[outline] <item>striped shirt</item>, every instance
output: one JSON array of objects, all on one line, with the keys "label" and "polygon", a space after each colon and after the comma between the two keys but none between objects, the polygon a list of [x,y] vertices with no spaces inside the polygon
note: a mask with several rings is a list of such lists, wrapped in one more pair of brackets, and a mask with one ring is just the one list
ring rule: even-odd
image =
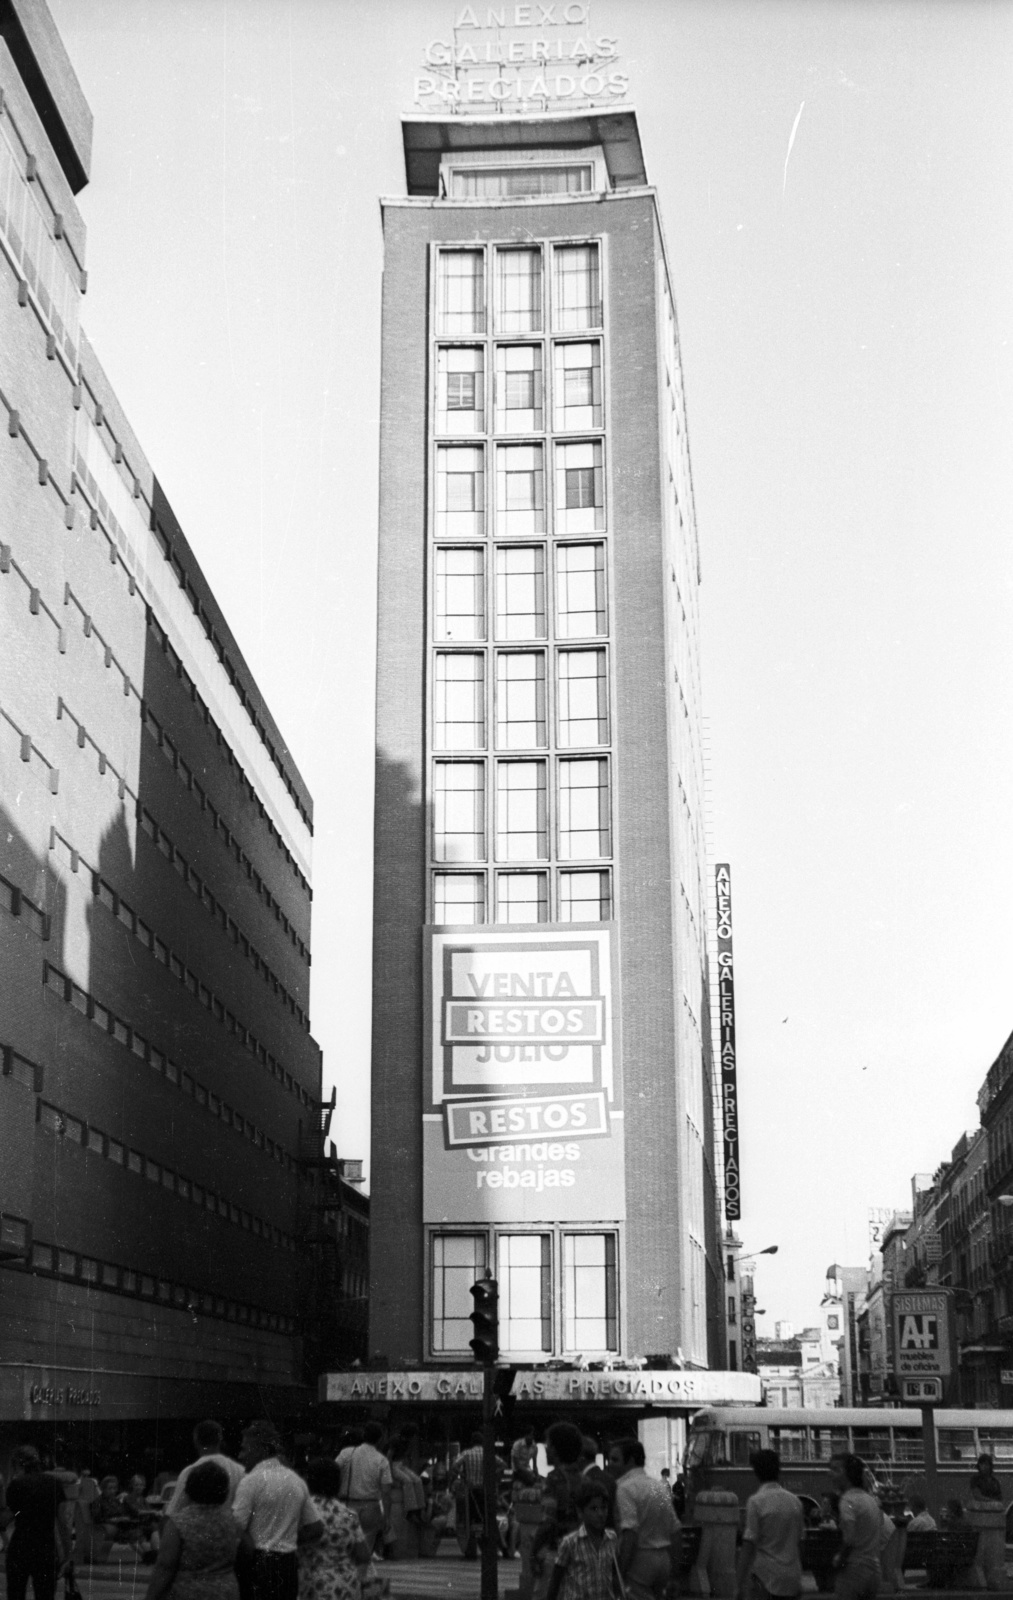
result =
[{"label": "striped shirt", "polygon": [[559,1544],[555,1563],[564,1573],[559,1600],[614,1600],[617,1556],[617,1536],[612,1530],[606,1529],[600,1542],[594,1541],[583,1525],[575,1531],[564,1536]]},{"label": "striped shirt", "polygon": [[458,1456],[453,1464],[454,1476],[462,1476],[469,1487],[476,1488],[481,1487],[483,1483],[483,1469],[484,1453],[482,1445],[474,1445],[465,1450]]}]

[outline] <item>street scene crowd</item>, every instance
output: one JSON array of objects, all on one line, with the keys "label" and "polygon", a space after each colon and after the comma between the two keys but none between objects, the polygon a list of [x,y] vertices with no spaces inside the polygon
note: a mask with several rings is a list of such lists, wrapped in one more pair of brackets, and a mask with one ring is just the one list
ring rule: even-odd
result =
[{"label": "street scene crowd", "polygon": [[[194,1428],[195,1459],[175,1472],[161,1471],[150,1484],[137,1472],[122,1489],[118,1478],[44,1459],[31,1444],[18,1447],[0,1502],[8,1600],[53,1600],[62,1576],[67,1600],[77,1600],[76,1568],[106,1562],[115,1551],[151,1568],[144,1600],[380,1600],[390,1587],[383,1566],[398,1557],[431,1558],[449,1536],[466,1556],[475,1556],[485,1537],[483,1434],[448,1460],[426,1454],[415,1429],[387,1438],[379,1421],[345,1433],[335,1451],[302,1454],[297,1471],[274,1424],[260,1420],[245,1428],[237,1461],[223,1451],[223,1428],[209,1419]],[[707,1479],[648,1475],[643,1445],[633,1436],[601,1444],[568,1421],[547,1428],[542,1448],[530,1428],[496,1459],[497,1503],[491,1537],[502,1560],[514,1562],[522,1600],[664,1600],[678,1591],[700,1547],[700,1520],[729,1492],[708,1490]],[[882,1589],[902,1588],[907,1542],[964,1525],[964,1504],[951,1496],[936,1519],[914,1492],[903,1507],[893,1505],[862,1458],[850,1453],[831,1457],[823,1497],[797,1496],[781,1484],[778,1452],[759,1448],[749,1458],[756,1485],[741,1520],[734,1494],[736,1560],[713,1590],[747,1600],[793,1600],[803,1589],[803,1546],[821,1589],[833,1589],[839,1600],[870,1600]],[[972,1502],[1002,1504],[1003,1495],[991,1457],[982,1454],[968,1486]]]}]

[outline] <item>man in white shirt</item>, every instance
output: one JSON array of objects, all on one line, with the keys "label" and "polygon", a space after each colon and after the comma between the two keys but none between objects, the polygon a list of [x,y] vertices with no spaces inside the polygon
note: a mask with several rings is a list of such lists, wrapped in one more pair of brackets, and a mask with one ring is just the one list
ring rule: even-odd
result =
[{"label": "man in white shirt", "polygon": [[795,1600],[802,1588],[801,1543],[804,1527],[804,1514],[801,1501],[779,1484],[780,1458],[774,1450],[763,1449],[753,1452],[750,1461],[760,1487],[747,1501],[744,1535],[737,1566],[737,1589],[740,1600],[764,1600],[768,1595],[783,1600]]},{"label": "man in white shirt", "polygon": [[282,1443],[272,1423],[263,1420],[250,1425],[244,1433],[239,1457],[247,1471],[236,1489],[232,1511],[239,1528],[248,1534],[254,1550],[240,1577],[244,1600],[298,1600],[298,1569],[297,1546],[321,1539],[324,1529],[304,1480],[279,1460]]},{"label": "man in white shirt", "polygon": [[363,1442],[355,1447],[347,1461],[347,1505],[358,1515],[365,1541],[372,1555],[378,1535],[388,1524],[393,1479],[389,1462],[378,1447],[383,1437],[383,1426],[376,1422],[368,1422],[363,1429]]},{"label": "man in white shirt", "polygon": [[937,1527],[936,1520],[927,1509],[925,1499],[917,1495],[911,1495],[909,1499],[912,1515],[906,1526],[907,1533],[918,1532],[936,1531]]},{"label": "man in white shirt", "polygon": [[194,1444],[198,1452],[198,1460],[183,1468],[177,1478],[174,1490],[166,1508],[165,1515],[172,1516],[187,1502],[186,1481],[193,1467],[204,1461],[211,1460],[225,1471],[229,1479],[229,1492],[225,1503],[227,1508],[232,1506],[237,1486],[244,1476],[244,1468],[239,1462],[222,1453],[223,1430],[219,1424],[211,1419],[197,1423],[192,1435]]},{"label": "man in white shirt", "polygon": [[618,1563],[630,1600],[662,1600],[673,1572],[678,1570],[681,1540],[681,1526],[673,1508],[670,1490],[659,1480],[650,1478],[645,1470],[645,1455],[643,1444],[631,1437],[616,1442],[609,1448],[608,1471],[617,1481],[614,1508],[615,1525],[619,1538]]}]

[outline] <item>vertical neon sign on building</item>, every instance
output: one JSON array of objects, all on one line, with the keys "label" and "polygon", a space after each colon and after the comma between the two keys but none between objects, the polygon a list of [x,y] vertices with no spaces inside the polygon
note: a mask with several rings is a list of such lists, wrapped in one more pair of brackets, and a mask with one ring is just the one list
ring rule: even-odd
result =
[{"label": "vertical neon sign on building", "polygon": [[731,1222],[741,1218],[740,1160],[735,1025],[734,977],[732,940],[730,869],[729,864],[717,864],[715,878],[716,899],[720,1069],[724,1163],[724,1203],[726,1219]]}]

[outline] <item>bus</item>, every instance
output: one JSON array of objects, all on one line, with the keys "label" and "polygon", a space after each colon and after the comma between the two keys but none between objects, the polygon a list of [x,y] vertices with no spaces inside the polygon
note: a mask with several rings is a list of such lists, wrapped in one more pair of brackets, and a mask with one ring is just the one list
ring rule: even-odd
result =
[{"label": "bus", "polygon": [[[924,1460],[921,1413],[913,1409],[804,1409],[720,1406],[701,1409],[692,1416],[684,1463],[689,1484],[700,1483],[703,1468],[712,1486],[733,1489],[742,1503],[757,1487],[749,1462],[750,1454],[761,1447],[776,1450],[782,1462],[780,1481],[814,1511],[828,1487],[828,1462],[832,1455],[849,1452],[859,1455],[872,1470],[887,1498],[903,1498],[923,1481]],[[979,1453],[993,1456],[1007,1514],[1007,1539],[1013,1534],[1013,1410],[945,1410],[934,1411],[940,1497],[966,1500]]]}]

